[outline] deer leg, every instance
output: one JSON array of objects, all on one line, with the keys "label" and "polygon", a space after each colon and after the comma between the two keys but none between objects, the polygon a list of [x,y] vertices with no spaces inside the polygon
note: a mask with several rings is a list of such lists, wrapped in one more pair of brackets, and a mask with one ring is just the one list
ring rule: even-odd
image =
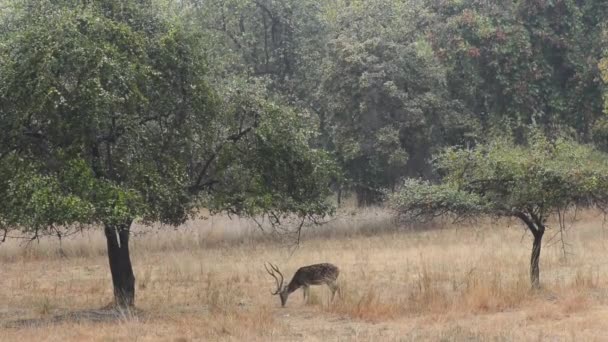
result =
[{"label": "deer leg", "polygon": [[340,291],[340,287],[335,281],[333,282],[327,284],[327,285],[331,291],[331,301],[333,302],[336,295],[336,293],[337,291],[341,298],[342,294],[342,291]]},{"label": "deer leg", "polygon": [[307,298],[309,298],[309,286],[303,286],[303,295],[305,304],[307,302]]},{"label": "deer leg", "polygon": [[333,302],[335,295],[336,291],[339,290],[339,289],[336,283],[334,282],[330,282],[332,283],[328,283],[328,285],[332,293],[331,301]]}]

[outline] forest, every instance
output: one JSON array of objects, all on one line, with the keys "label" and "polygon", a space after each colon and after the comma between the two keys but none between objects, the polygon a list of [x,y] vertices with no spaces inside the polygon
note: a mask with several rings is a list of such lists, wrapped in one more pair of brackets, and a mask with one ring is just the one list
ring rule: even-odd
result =
[{"label": "forest", "polygon": [[[584,282],[584,288],[603,289],[605,269],[594,262],[601,248],[581,241],[602,234],[608,206],[608,5],[605,0],[327,0],[0,0],[0,278],[4,267],[13,275],[0,279],[1,296],[0,327],[22,318],[10,293],[31,286],[24,298],[35,294],[41,280],[21,281],[16,259],[47,269],[38,262],[60,263],[61,257],[91,265],[103,256],[111,271],[95,275],[113,286],[91,292],[113,299],[108,307],[137,316],[138,307],[154,314],[140,314],[142,335],[155,313],[161,299],[149,296],[155,280],[167,292],[178,293],[155,275],[172,260],[149,264],[154,256],[189,251],[190,256],[175,255],[177,270],[193,263],[196,252],[213,259],[230,245],[225,262],[205,262],[205,267],[224,267],[231,271],[185,270],[172,279],[181,290],[182,273],[207,284],[196,293],[221,320],[204,321],[213,328],[191,332],[187,339],[299,339],[283,330],[275,336],[267,333],[280,317],[247,288],[232,273],[252,270],[251,260],[239,260],[240,253],[253,253],[261,266],[264,256],[287,261],[289,271],[323,255],[327,236],[351,262],[344,261],[341,302],[332,306],[313,296],[324,315],[342,315],[365,322],[435,314],[445,308],[463,307],[471,313],[526,307],[550,286],[570,305],[570,292]],[[532,240],[532,251],[515,244],[518,238],[507,229],[508,240],[525,252],[505,264],[509,251],[494,264],[516,275],[493,282],[490,275],[470,275],[490,265],[457,264],[458,274],[446,272],[452,249],[462,248],[448,242],[449,232],[434,232],[434,226],[465,227],[463,245],[479,238],[497,249],[501,234],[478,236],[474,227],[521,225]],[[413,292],[389,292],[388,297],[357,285],[350,269],[381,267],[403,257],[417,274],[398,283],[412,284]],[[556,279],[557,269],[597,265],[597,273]],[[474,330],[472,338],[530,339],[530,335],[510,335],[508,327],[500,333]],[[221,288],[254,301],[248,312],[234,311],[245,300],[225,295]],[[238,237],[213,240],[214,222]],[[193,290],[183,289],[184,297],[162,299],[176,307],[188,302]],[[595,231],[569,237],[572,225],[594,226]],[[500,298],[493,304],[474,305],[482,292]],[[65,310],[83,310],[99,303],[83,300]],[[45,319],[53,312],[46,303],[40,313],[24,316]],[[452,332],[440,329],[420,338],[434,340]],[[429,257],[437,267],[424,263],[423,250],[441,248]],[[246,323],[237,333],[222,333],[241,319]],[[390,237],[405,247],[382,247]],[[135,305],[135,291],[144,292],[142,305]],[[410,265],[414,250],[419,251],[420,264]],[[566,263],[579,247],[578,264]],[[369,241],[371,254],[358,258]],[[393,277],[381,281],[396,290]],[[541,265],[548,270],[546,282],[540,276]],[[57,308],[67,300],[55,294]],[[137,269],[138,261],[147,268],[143,276]],[[547,262],[541,258],[541,245],[547,250]],[[413,309],[422,304],[431,311],[419,312]],[[55,339],[84,339],[57,334]],[[420,235],[404,231],[419,226]],[[259,286],[258,274],[247,274]],[[373,281],[372,270],[362,278]],[[427,245],[434,238],[441,247]]]},{"label": "forest", "polygon": [[355,191],[360,205],[378,202],[382,189],[393,189],[402,177],[436,178],[429,163],[433,155],[446,146],[471,146],[498,136],[508,136],[523,144],[528,130],[538,129],[550,137],[565,135],[583,143],[591,143],[601,149],[606,147],[605,95],[606,63],[606,18],[608,6],[604,1],[386,1],[332,1],[320,4],[316,1],[204,1],[194,3],[192,20],[205,31],[213,45],[211,65],[220,66],[218,78],[258,84],[273,101],[310,114],[318,128],[317,146],[331,153],[342,172],[333,189]]}]

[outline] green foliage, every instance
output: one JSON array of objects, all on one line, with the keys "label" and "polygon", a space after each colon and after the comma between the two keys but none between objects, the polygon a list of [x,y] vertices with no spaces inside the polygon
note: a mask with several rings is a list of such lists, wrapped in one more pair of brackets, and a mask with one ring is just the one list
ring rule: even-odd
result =
[{"label": "green foliage", "polygon": [[403,182],[398,193],[389,195],[391,207],[405,217],[420,220],[424,220],[445,215],[453,214],[459,217],[470,217],[484,213],[486,209],[482,200],[479,195],[461,190],[449,184],[432,184],[429,182],[416,179],[408,179]]},{"label": "green foliage", "polygon": [[530,126],[536,126],[551,137],[567,134],[583,142],[595,141],[599,146],[605,145],[602,130],[602,88],[600,73],[604,42],[605,18],[608,13],[606,2],[599,0],[579,2],[573,0],[508,2],[391,0],[371,1],[334,1],[258,0],[202,1],[192,0],[194,20],[205,28],[205,34],[216,47],[208,53],[214,65],[214,78],[223,80],[241,76],[263,84],[272,96],[281,98],[283,103],[312,112],[318,117],[321,134],[314,143],[333,153],[344,172],[344,177],[336,187],[356,189],[363,204],[378,199],[382,188],[392,188],[402,176],[431,177],[430,157],[444,146],[466,146],[485,140],[486,134],[506,131],[522,144]]},{"label": "green foliage", "polygon": [[[186,121],[204,118],[212,119],[214,113],[207,108],[214,104],[204,80],[204,65],[197,59],[180,59],[179,55],[195,57],[196,46],[190,45],[190,38],[169,22],[154,14],[153,10],[131,3],[120,6],[118,2],[106,1],[77,7],[69,2],[43,2],[21,6],[15,2],[16,26],[2,36],[5,43],[3,55],[12,57],[3,65],[0,96],[2,120],[12,126],[4,127],[3,136],[13,138],[6,143],[24,159],[41,161],[38,172],[55,177],[67,166],[87,164],[79,172],[90,174],[93,181],[84,187],[67,177],[61,179],[61,185],[96,209],[93,221],[117,221],[136,216],[176,223],[183,219],[183,208],[168,215],[159,211],[159,207],[185,202],[182,189],[186,169],[177,170],[171,167],[184,162],[185,154],[176,153],[183,143],[171,140],[178,134],[186,136],[193,127]],[[161,180],[157,185],[161,191],[155,191],[151,182]],[[169,199],[156,195],[160,193],[173,197]]]},{"label": "green foliage", "polygon": [[401,214],[414,217],[427,216],[448,213],[463,216],[482,214],[519,217],[522,213],[538,220],[538,224],[544,224],[544,220],[552,213],[559,209],[564,209],[574,205],[596,205],[605,206],[608,202],[608,159],[606,155],[586,145],[581,145],[567,139],[562,138],[552,141],[539,134],[535,134],[530,137],[527,146],[517,146],[513,142],[503,139],[484,145],[479,145],[472,149],[447,149],[438,157],[436,166],[439,173],[443,175],[441,183],[437,185],[416,181],[407,181],[399,192],[391,198],[391,205]]},{"label": "green foliage", "polygon": [[603,53],[605,53],[605,57],[601,60],[600,59],[599,67],[601,74],[603,82],[604,88],[604,112],[607,116],[608,114],[608,49]]},{"label": "green foliage", "polygon": [[[608,150],[608,49],[604,48],[603,55],[605,56],[599,61],[598,66],[602,81],[602,87],[604,103],[603,108],[604,115],[596,121],[593,127],[593,134],[594,142],[605,151]],[[606,27],[602,39],[604,43],[608,41],[608,30]]]},{"label": "green foliage", "polygon": [[169,4],[152,1],[122,1],[106,0],[93,2],[55,1],[10,1],[11,17],[3,17],[0,38],[0,195],[4,199],[0,219],[4,226],[26,230],[85,223],[117,225],[137,219],[149,222],[180,224],[202,204],[214,209],[252,215],[277,211],[282,214],[323,215],[332,209],[324,201],[328,194],[327,185],[335,170],[326,153],[309,147],[317,128],[308,114],[272,100],[258,87],[247,82],[220,82],[210,85],[206,36],[188,21],[174,15]]},{"label": "green foliage", "polygon": [[[285,216],[294,212],[299,216],[322,216],[332,210],[326,202],[318,200],[329,196],[329,181],[339,172],[326,151],[310,148],[310,141],[316,137],[317,131],[314,117],[309,113],[294,110],[278,102],[267,99],[263,87],[235,81],[224,88],[222,92],[228,106],[224,109],[228,118],[237,117],[244,112],[254,113],[252,125],[256,127],[254,133],[242,141],[225,146],[218,155],[218,172],[212,177],[218,182],[212,186],[213,197],[205,206],[215,211],[227,210],[232,213],[252,216],[270,214],[274,217]],[[230,119],[234,124],[239,121]]]},{"label": "green foliage", "polygon": [[445,71],[436,59],[430,46],[421,34],[424,21],[429,15],[422,6],[392,1],[377,1],[372,4],[340,2],[334,5],[327,20],[334,38],[329,41],[329,51],[323,67],[322,99],[326,116],[331,123],[332,143],[351,182],[357,187],[376,189],[393,186],[398,179],[408,173],[408,163],[418,169],[435,146],[447,143],[462,143],[462,131],[469,132],[473,130],[459,103],[449,99],[445,83]]},{"label": "green foliage", "polygon": [[448,68],[449,87],[453,95],[462,100],[476,113],[484,126],[489,127],[508,119],[514,132],[530,124],[540,125],[547,133],[574,131],[583,141],[590,141],[591,128],[601,111],[597,64],[601,54],[600,34],[601,26],[598,21],[608,13],[604,1],[590,1],[583,4],[570,0],[543,2],[495,2],[479,5],[477,1],[466,1],[439,3],[433,7],[441,17],[431,41],[435,50]]},{"label": "green foliage", "polygon": [[25,163],[13,154],[5,157],[0,173],[3,179],[9,180],[2,183],[3,204],[0,210],[1,226],[9,226],[22,225],[27,230],[33,232],[48,228],[48,223],[52,222],[56,225],[64,225],[76,222],[87,223],[94,210],[90,203],[68,192],[63,191],[59,178],[68,177],[73,169],[65,169],[56,177],[38,173],[35,165]]},{"label": "green foliage", "polygon": [[194,16],[201,26],[206,27],[206,35],[214,48],[207,52],[214,66],[214,76],[221,79],[236,75],[267,79],[267,86],[277,93],[290,97],[295,95],[304,96],[303,92],[316,85],[311,74],[316,72],[315,65],[323,47],[324,40],[323,24],[320,20],[319,12],[320,7],[317,1],[309,0],[255,0],[234,0],[208,1],[190,0],[194,8]]}]

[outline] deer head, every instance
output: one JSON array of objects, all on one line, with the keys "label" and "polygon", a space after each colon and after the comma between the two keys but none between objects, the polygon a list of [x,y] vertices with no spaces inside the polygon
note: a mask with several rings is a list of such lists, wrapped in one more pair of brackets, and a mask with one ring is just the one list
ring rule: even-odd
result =
[{"label": "deer head", "polygon": [[[279,295],[281,302],[282,306],[284,307],[286,303],[288,295],[287,286],[283,287],[284,278],[282,274],[277,266],[270,263],[267,263],[270,265],[270,269],[264,264],[266,271],[274,278],[276,282],[277,288],[274,292],[271,292],[272,295]],[[277,274],[279,275],[280,279],[278,279]]]}]

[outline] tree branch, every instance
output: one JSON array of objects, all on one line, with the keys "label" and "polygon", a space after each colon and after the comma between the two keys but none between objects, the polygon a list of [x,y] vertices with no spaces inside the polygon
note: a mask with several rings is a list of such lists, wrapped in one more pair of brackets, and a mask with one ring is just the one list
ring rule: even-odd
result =
[{"label": "tree branch", "polygon": [[[542,214],[538,214],[538,216],[534,211],[530,211],[530,215],[536,226],[539,231],[542,230],[544,230],[544,226]],[[541,210],[539,207],[539,211]]]},{"label": "tree branch", "polygon": [[275,18],[274,13],[271,11],[270,10],[268,7],[256,0],[252,0],[253,4],[254,3],[261,9],[268,14],[268,15],[274,22]]},{"label": "tree branch", "polygon": [[226,138],[226,141],[222,142],[205,162],[194,183],[189,188],[189,192],[196,192],[202,190],[206,184],[210,185],[216,182],[214,181],[209,181],[203,184],[202,182],[206,175],[208,170],[213,162],[217,157],[226,144],[231,143],[236,143],[257,126],[257,121],[254,125],[247,128],[237,133],[231,135]]},{"label": "tree branch", "polygon": [[526,224],[528,228],[535,237],[540,233],[540,232],[531,218],[527,216],[524,212],[518,211],[516,211],[512,214],[516,217],[520,219]]}]

